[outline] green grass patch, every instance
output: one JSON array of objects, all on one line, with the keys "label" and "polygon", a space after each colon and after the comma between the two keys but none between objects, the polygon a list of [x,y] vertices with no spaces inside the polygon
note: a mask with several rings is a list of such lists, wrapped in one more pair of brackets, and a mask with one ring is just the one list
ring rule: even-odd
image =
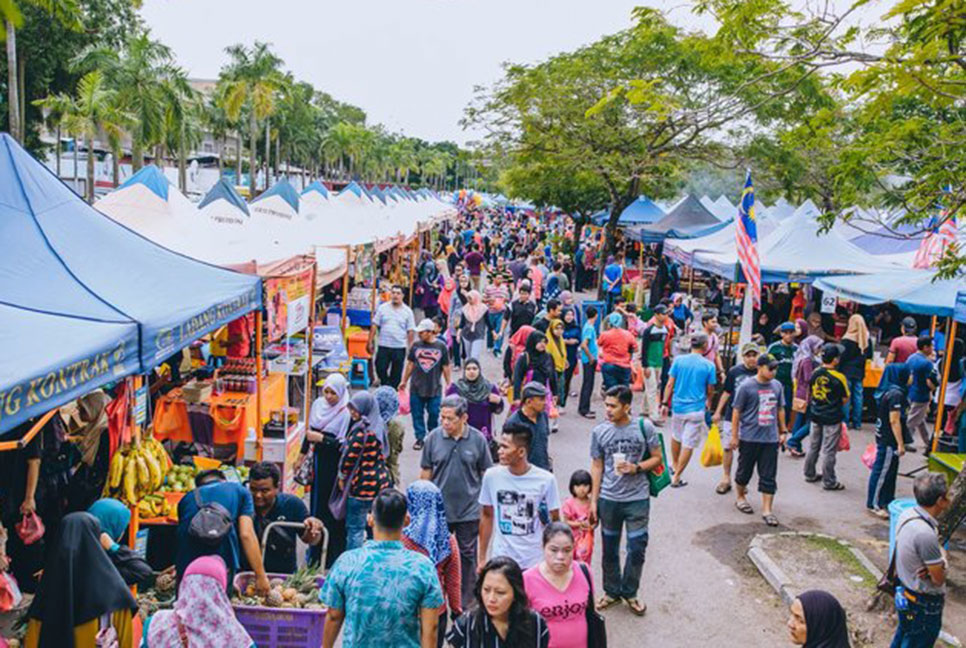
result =
[{"label": "green grass patch", "polygon": [[855,556],[849,547],[843,545],[835,539],[814,536],[810,536],[805,539],[809,545],[827,552],[835,562],[845,567],[846,572],[843,576],[847,577],[854,575],[862,577],[862,583],[852,581],[856,586],[860,586],[874,593],[876,589],[876,578]]}]

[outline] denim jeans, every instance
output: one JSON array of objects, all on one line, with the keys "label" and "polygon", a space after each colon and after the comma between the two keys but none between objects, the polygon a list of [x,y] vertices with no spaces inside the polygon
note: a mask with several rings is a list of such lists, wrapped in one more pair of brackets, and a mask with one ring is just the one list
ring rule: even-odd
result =
[{"label": "denim jeans", "polygon": [[803,441],[808,435],[810,431],[810,420],[807,412],[801,413],[796,421],[797,425],[786,442],[786,447],[802,452],[802,445]]},{"label": "denim jeans", "polygon": [[875,458],[869,478],[866,507],[870,509],[881,509],[886,510],[888,506],[895,498],[896,481],[899,467],[899,458],[896,447],[884,445],[877,445]]},{"label": "denim jeans", "polygon": [[346,550],[350,550],[358,548],[362,546],[366,539],[368,526],[367,521],[367,516],[371,509],[373,500],[368,500],[358,499],[351,496],[347,498],[346,513],[346,529],[347,535],[346,546]]},{"label": "denim jeans", "polygon": [[[602,549],[603,589],[609,597],[630,599],[636,598],[640,584],[648,541],[649,499],[621,502],[612,501],[601,498],[597,501],[602,533]],[[620,563],[620,542],[623,527],[626,527],[627,542],[625,564],[622,571]]]},{"label": "denim jeans", "polygon": [[845,406],[845,421],[850,428],[856,429],[861,427],[862,420],[863,398],[863,385],[862,380],[848,379],[848,386],[850,397]]},{"label": "denim jeans", "polygon": [[412,414],[414,433],[417,441],[422,441],[428,432],[438,427],[441,397],[423,398],[414,393],[410,393],[410,398],[411,416]]},{"label": "denim jeans", "polygon": [[498,335],[502,324],[504,312],[487,313],[487,349],[493,349],[496,354],[501,353],[503,342],[503,337]]},{"label": "denim jeans", "polygon": [[[898,624],[890,648],[930,648],[935,645],[941,630],[944,601],[944,596],[927,596],[916,594],[917,601],[905,600],[906,610],[897,610]],[[897,599],[904,596],[900,587],[896,595]]]},{"label": "denim jeans", "polygon": [[601,374],[603,386],[605,391],[610,388],[617,385],[630,385],[631,377],[631,372],[630,368],[618,366],[613,364],[606,363],[601,366]]}]

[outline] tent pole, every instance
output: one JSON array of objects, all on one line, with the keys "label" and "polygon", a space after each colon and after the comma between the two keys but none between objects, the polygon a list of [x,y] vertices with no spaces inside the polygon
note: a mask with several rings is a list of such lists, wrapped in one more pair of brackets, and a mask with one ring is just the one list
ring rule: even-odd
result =
[{"label": "tent pole", "polygon": [[39,418],[33,425],[28,432],[19,439],[12,441],[0,442],[0,452],[5,451],[22,449],[26,447],[32,440],[43,428],[46,424],[59,410],[59,408],[54,408]]},{"label": "tent pole", "polygon": [[260,308],[255,315],[256,337],[256,358],[255,358],[256,370],[256,461],[261,462],[263,457],[262,402],[263,380],[263,316]]},{"label": "tent pole", "polygon": [[949,320],[952,324],[947,324],[946,347],[942,380],[940,386],[937,411],[934,428],[934,434],[931,451],[935,452],[937,448],[942,426],[942,420],[945,407],[944,401],[949,377],[954,341],[957,331],[957,323],[951,316]]},{"label": "tent pole", "polygon": [[732,343],[737,303],[737,290],[740,266],[736,263],[734,275],[734,280],[731,285],[732,301],[732,311],[729,320],[728,336],[726,341],[725,362],[727,361],[729,369],[732,364]]},{"label": "tent pole", "polygon": [[417,238],[416,245],[413,249],[411,256],[409,286],[409,304],[412,308],[414,293],[416,269],[416,264],[418,260],[421,247],[421,240],[417,233]]},{"label": "tent pole", "polygon": [[348,293],[349,271],[351,260],[351,248],[347,246],[346,249],[346,270],[343,278],[342,295],[342,306],[341,327],[343,339],[345,337],[347,326],[347,305]]},{"label": "tent pole", "polygon": [[309,318],[308,329],[306,337],[307,347],[307,356],[306,379],[304,397],[304,413],[306,428],[307,430],[312,399],[311,397],[314,380],[313,363],[313,347],[314,331],[316,320],[316,297],[317,275],[317,260],[313,255],[312,268],[312,273],[310,299],[311,308],[309,314]]}]

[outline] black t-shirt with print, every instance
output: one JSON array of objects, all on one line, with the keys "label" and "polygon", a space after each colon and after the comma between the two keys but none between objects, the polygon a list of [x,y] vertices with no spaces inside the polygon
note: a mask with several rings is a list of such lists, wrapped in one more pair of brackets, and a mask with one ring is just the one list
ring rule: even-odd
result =
[{"label": "black t-shirt with print", "polygon": [[847,398],[849,394],[846,378],[840,372],[820,366],[812,375],[810,382],[810,392],[809,413],[812,421],[825,425],[832,425],[841,423],[844,419],[843,399]]},{"label": "black t-shirt with print", "polygon": [[442,395],[442,385],[440,380],[444,366],[449,364],[448,350],[445,344],[438,340],[428,343],[419,340],[414,343],[409,351],[408,358],[414,365],[411,376],[411,389],[413,393],[422,398],[434,398]]}]

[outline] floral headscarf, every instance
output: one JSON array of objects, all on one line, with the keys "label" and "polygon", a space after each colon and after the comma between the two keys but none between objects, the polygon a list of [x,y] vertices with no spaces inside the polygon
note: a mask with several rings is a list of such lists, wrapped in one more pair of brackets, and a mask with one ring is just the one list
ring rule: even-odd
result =
[{"label": "floral headscarf", "polygon": [[380,416],[384,423],[388,424],[390,420],[398,414],[399,408],[399,400],[397,391],[390,386],[384,385],[375,390],[374,395],[378,408]]},{"label": "floral headscarf", "polygon": [[160,611],[152,618],[148,630],[147,644],[153,648],[186,648],[179,633],[179,625],[184,628],[187,639],[187,648],[207,648],[213,646],[220,648],[249,648],[255,643],[245,629],[237,620],[226,593],[227,569],[223,560],[217,556],[206,556],[197,559],[188,566],[179,588],[178,596],[173,609]]},{"label": "floral headscarf", "polygon": [[407,489],[407,499],[410,524],[403,529],[403,534],[412,541],[427,551],[429,559],[437,565],[450,556],[451,550],[443,495],[436,485],[426,480],[416,480]]}]

